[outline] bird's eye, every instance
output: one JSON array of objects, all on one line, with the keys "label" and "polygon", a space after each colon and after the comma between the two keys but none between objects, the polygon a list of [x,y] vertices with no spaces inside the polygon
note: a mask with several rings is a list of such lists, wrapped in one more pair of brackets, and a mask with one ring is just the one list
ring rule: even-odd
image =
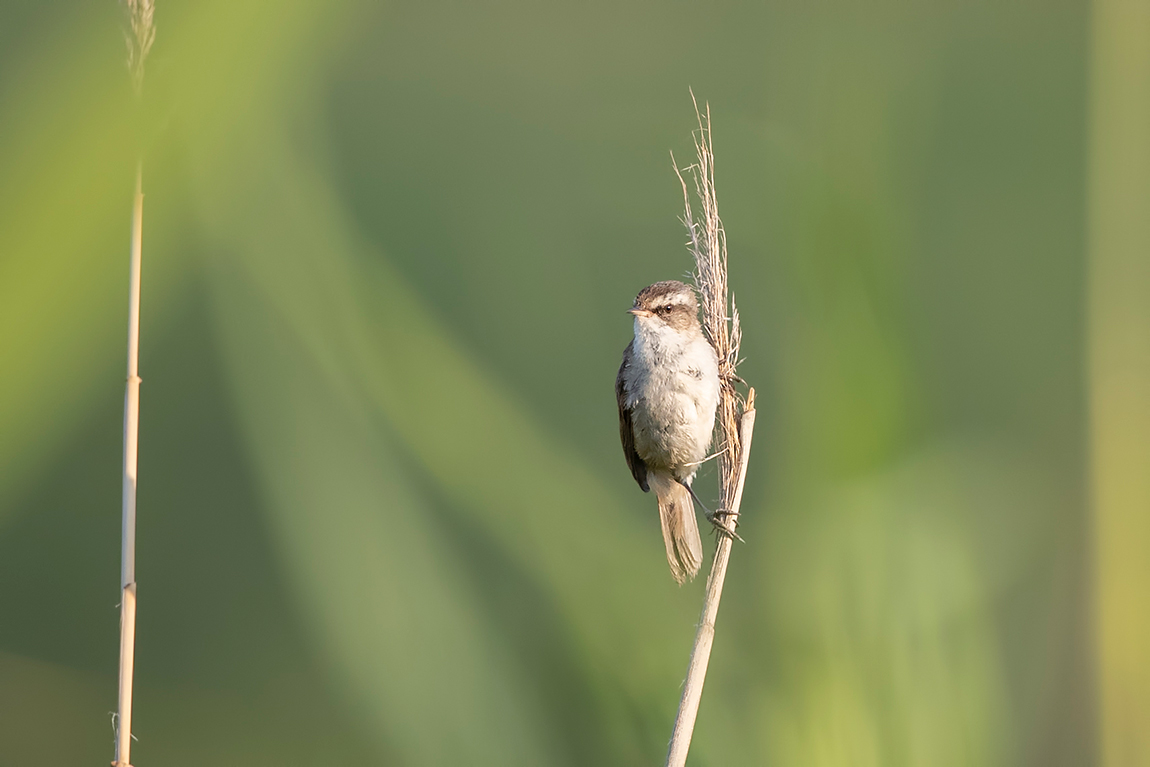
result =
[{"label": "bird's eye", "polygon": [[673,307],[670,305],[664,305],[661,310],[665,313],[669,313],[671,312]]}]

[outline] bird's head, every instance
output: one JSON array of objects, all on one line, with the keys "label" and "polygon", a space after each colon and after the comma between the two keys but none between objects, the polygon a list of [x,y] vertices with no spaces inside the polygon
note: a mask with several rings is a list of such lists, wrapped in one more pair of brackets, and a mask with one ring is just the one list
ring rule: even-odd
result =
[{"label": "bird's head", "polygon": [[679,331],[686,331],[699,328],[698,314],[698,304],[693,290],[683,282],[671,280],[655,283],[643,289],[637,296],[629,313],[635,316],[638,324],[657,327],[666,326]]}]

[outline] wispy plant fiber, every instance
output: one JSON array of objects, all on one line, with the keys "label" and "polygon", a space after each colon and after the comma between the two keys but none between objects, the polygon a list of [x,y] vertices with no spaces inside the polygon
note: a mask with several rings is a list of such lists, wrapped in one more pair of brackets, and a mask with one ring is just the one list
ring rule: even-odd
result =
[{"label": "wispy plant fiber", "polygon": [[125,31],[125,40],[128,50],[127,62],[134,89],[138,95],[142,89],[145,62],[155,38],[154,11],[154,0],[125,0],[128,16],[129,29]]}]

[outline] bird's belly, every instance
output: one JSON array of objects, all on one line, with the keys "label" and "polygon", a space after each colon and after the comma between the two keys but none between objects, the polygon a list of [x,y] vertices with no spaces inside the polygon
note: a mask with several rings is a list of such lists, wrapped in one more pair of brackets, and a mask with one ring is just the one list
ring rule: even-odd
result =
[{"label": "bird's belly", "polygon": [[[705,458],[712,439],[715,405],[715,398],[708,397],[705,391],[691,392],[674,385],[673,381],[657,382],[638,398],[632,414],[632,424],[636,452],[651,469],[671,470],[685,479],[696,473],[694,464]],[[692,381],[698,389],[698,381]]]}]

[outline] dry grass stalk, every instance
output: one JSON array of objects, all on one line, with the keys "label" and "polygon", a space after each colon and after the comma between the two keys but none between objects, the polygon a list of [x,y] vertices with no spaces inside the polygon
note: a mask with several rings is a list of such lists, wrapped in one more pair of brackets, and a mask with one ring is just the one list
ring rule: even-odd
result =
[{"label": "dry grass stalk", "polygon": [[740,507],[755,419],[754,390],[750,389],[744,403],[735,389],[741,334],[738,313],[732,298],[728,314],[727,254],[725,233],[718,212],[714,175],[714,163],[709,105],[702,114],[695,102],[698,125],[694,137],[697,161],[685,169],[693,178],[695,195],[699,202],[700,214],[697,218],[692,206],[690,189],[677,165],[675,169],[683,187],[685,206],[683,221],[690,236],[689,247],[695,259],[695,281],[701,297],[704,329],[717,352],[722,386],[717,418],[721,436],[719,471],[721,507],[727,513],[719,518],[726,534],[720,535],[706,589],[706,595],[666,761],[667,767],[681,767],[685,765],[702,692],[713,641],[715,624]]},{"label": "dry grass stalk", "polygon": [[[139,342],[143,199],[142,184],[142,162],[137,167],[131,230],[129,312],[127,377],[125,394],[122,523],[121,623],[118,704],[116,719],[116,752],[115,767],[130,767],[130,760],[136,607],[135,550],[139,403],[140,380],[139,373]],[[145,60],[155,37],[153,0],[126,0],[131,32],[125,34],[128,50],[128,65],[137,97],[141,94]]]}]

